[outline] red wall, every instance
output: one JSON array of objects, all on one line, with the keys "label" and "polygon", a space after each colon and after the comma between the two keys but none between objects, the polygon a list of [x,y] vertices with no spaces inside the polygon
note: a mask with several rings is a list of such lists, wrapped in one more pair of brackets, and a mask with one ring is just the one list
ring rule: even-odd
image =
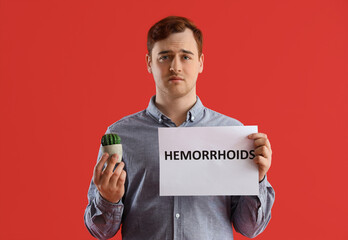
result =
[{"label": "red wall", "polygon": [[[124,116],[146,108],[150,97],[154,94],[154,84],[151,75],[147,73],[145,62],[147,31],[152,24],[168,15],[180,15],[192,18],[204,33],[205,68],[198,81],[198,94],[206,106],[238,119],[247,125],[259,125],[260,131],[268,134],[273,148],[273,163],[268,176],[277,194],[271,222],[263,234],[256,239],[264,240],[311,239],[348,239],[347,217],[348,213],[347,172],[347,159],[348,21],[348,2],[344,0],[315,0],[185,1],[92,1],[0,0],[0,180],[1,186],[0,209],[0,239],[92,239],[84,225],[83,215],[87,200],[87,191],[96,159],[100,138],[109,125]],[[236,233],[235,239],[247,239]]]}]

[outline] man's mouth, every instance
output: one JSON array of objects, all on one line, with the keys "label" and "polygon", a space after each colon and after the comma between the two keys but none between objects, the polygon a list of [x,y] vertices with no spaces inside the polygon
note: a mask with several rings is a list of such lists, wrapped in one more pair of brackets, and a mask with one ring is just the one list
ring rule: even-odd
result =
[{"label": "man's mouth", "polygon": [[183,81],[184,79],[182,77],[176,76],[172,76],[168,79],[171,81]]}]

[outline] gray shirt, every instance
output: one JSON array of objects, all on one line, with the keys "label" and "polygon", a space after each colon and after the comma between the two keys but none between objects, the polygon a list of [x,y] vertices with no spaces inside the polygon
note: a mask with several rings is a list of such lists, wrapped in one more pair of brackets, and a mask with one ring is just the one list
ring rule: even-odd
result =
[{"label": "gray shirt", "polygon": [[[88,204],[84,216],[85,224],[92,235],[100,239],[108,239],[115,235],[122,223],[122,240],[145,240],[149,239],[158,240],[229,240],[233,239],[232,224],[237,232],[249,237],[254,237],[263,231],[271,218],[271,210],[274,200],[274,191],[266,177],[259,185],[259,196],[159,196],[159,164],[158,127],[176,127],[172,121],[158,110],[154,102],[155,96],[151,98],[147,109],[129,116],[125,117],[108,127],[107,133],[116,133],[122,138],[123,152],[123,159],[127,174],[125,195],[119,203],[112,203],[102,198],[92,180],[88,192]],[[238,121],[204,107],[198,96],[195,105],[188,111],[186,120],[180,127],[223,126],[236,126],[243,125]],[[102,154],[99,149],[98,160]]]}]

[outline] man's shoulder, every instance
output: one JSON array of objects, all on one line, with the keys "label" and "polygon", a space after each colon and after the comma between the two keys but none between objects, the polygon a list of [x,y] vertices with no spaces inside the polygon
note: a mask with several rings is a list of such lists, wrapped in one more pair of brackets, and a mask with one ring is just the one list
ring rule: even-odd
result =
[{"label": "man's shoulder", "polygon": [[205,108],[205,110],[208,117],[209,115],[209,122],[211,122],[216,123],[213,125],[220,126],[243,126],[243,123],[236,119],[221,113],[211,109],[207,108]]},{"label": "man's shoulder", "polygon": [[137,112],[126,116],[120,119],[109,126],[108,129],[112,131],[114,129],[116,129],[120,127],[132,125],[136,125],[140,121],[144,121],[146,117],[146,110],[142,110],[142,111]]}]

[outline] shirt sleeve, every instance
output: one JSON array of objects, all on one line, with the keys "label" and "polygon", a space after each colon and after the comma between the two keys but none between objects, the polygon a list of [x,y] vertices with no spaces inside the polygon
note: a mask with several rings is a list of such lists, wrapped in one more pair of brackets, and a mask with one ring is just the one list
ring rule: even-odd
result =
[{"label": "shirt sleeve", "polygon": [[273,205],[275,198],[275,194],[274,190],[268,181],[267,182],[267,175],[259,184],[259,196],[246,196],[232,197],[232,218],[231,216],[232,223],[236,231],[247,237],[251,238],[255,237],[263,231],[266,227],[271,217],[271,209]]},{"label": "shirt sleeve", "polygon": [[85,211],[84,218],[85,224],[90,233],[95,237],[99,239],[108,239],[114,236],[120,228],[123,211],[124,205],[123,207],[122,199],[117,203],[112,203],[106,200],[101,196],[92,180],[88,192],[88,204]]},{"label": "shirt sleeve", "polygon": [[[108,239],[114,236],[120,228],[123,211],[124,207],[122,199],[117,203],[113,203],[108,201],[101,196],[96,186],[92,180],[89,187],[88,194],[88,204],[85,210],[84,219],[85,224],[90,233],[95,237],[99,239]],[[101,146],[98,155],[98,159],[100,159],[102,155]],[[108,130],[106,133],[108,133],[109,129]]]}]

